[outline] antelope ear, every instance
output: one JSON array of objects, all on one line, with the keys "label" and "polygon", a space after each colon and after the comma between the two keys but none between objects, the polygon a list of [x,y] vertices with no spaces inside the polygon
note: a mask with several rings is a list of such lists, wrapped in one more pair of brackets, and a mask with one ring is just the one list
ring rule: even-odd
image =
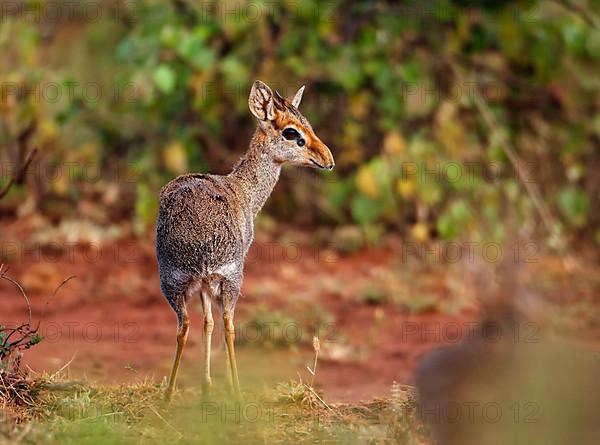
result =
[{"label": "antelope ear", "polygon": [[298,108],[301,102],[305,86],[302,86],[296,93],[294,97],[291,100],[292,105],[296,108]]},{"label": "antelope ear", "polygon": [[273,101],[273,94],[270,88],[263,82],[257,79],[253,84],[250,93],[248,102],[250,110],[257,119],[265,121],[268,120],[274,120],[275,116],[275,113]]}]

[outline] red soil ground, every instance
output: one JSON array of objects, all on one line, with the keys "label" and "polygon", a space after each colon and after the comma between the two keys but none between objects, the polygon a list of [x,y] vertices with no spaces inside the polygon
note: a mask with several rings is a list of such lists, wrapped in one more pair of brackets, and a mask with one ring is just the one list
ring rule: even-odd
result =
[{"label": "red soil ground", "polygon": [[[328,401],[354,401],[389,395],[392,382],[411,384],[413,372],[424,352],[469,333],[469,322],[477,318],[476,304],[449,282],[448,265],[412,265],[399,261],[395,247],[364,251],[348,256],[340,256],[329,251],[317,252],[304,243],[286,251],[264,241],[257,243],[247,262],[244,292],[238,303],[237,320],[239,328],[237,352],[242,384],[248,390],[261,390],[290,379],[310,378],[306,368],[313,360],[311,325],[318,323],[322,348],[315,382]],[[86,378],[97,383],[133,382],[148,378],[158,382],[167,375],[174,351],[176,322],[174,315],[160,293],[152,242],[122,241],[100,250],[75,248],[73,252],[32,249],[27,255],[19,254],[10,264],[10,275],[22,283],[30,298],[34,320],[41,320],[42,343],[25,352],[23,362],[34,371],[52,373],[64,367],[70,379]],[[200,386],[203,335],[200,309],[193,305],[190,337],[182,365],[181,387]],[[1,323],[21,323],[28,318],[26,307],[11,283],[0,281]],[[224,384],[224,350],[218,329],[213,341],[213,368],[215,385]],[[289,345],[279,345],[275,337],[272,342],[252,341],[259,334],[266,338],[270,336],[268,326],[285,327]],[[433,308],[410,309],[400,296],[407,294],[412,299],[435,299]],[[52,291],[69,275],[77,275],[51,297]],[[259,333],[256,321],[263,323]],[[580,293],[578,298],[590,299]]]}]

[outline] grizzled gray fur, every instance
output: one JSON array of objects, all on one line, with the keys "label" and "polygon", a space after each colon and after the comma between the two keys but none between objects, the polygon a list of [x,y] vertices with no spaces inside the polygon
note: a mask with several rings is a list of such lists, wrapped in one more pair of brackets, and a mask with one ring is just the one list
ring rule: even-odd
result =
[{"label": "grizzled gray fur", "polygon": [[[297,109],[302,95],[302,88],[291,101],[274,94],[259,80],[253,86],[249,101],[251,111],[260,122],[248,150],[229,175],[187,174],[174,179],[161,190],[156,237],[156,248],[162,292],[182,322],[182,307],[190,296],[197,291],[206,291],[221,304],[224,312],[233,312],[243,282],[243,261],[253,239],[253,220],[266,201],[278,181],[282,164],[286,162],[329,169],[333,168],[334,162],[330,151],[315,134],[310,125]],[[289,131],[282,137],[282,130],[291,128],[295,130],[299,137],[289,140]]]}]

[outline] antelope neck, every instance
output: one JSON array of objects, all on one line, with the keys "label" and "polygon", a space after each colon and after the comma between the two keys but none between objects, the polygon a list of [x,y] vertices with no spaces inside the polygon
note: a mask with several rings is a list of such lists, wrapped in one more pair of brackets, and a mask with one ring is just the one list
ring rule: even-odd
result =
[{"label": "antelope neck", "polygon": [[240,186],[241,192],[246,201],[246,203],[252,210],[254,217],[259,212],[272,192],[279,178],[281,170],[281,163],[277,162],[269,155],[267,150],[269,142],[266,133],[259,127],[255,132],[250,143],[250,148],[234,167],[229,176],[235,178]]}]

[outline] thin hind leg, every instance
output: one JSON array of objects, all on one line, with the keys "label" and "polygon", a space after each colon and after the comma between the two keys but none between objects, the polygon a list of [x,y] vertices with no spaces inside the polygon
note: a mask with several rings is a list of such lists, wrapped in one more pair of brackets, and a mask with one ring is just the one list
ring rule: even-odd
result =
[{"label": "thin hind leg", "polygon": [[211,306],[211,296],[208,290],[202,290],[201,294],[201,298],[204,316],[204,331],[205,335],[204,362],[203,394],[208,394],[212,383],[210,370],[211,366],[211,350],[212,336],[214,327],[214,323]]},{"label": "thin hind leg", "polygon": [[222,281],[221,288],[221,295],[223,307],[223,317],[228,363],[234,392],[237,398],[241,399],[241,394],[234,346],[235,338],[234,315],[235,305],[239,296],[241,284],[241,277],[238,279],[226,279]]},{"label": "thin hind leg", "polygon": [[224,311],[223,315],[227,353],[229,369],[229,375],[231,376],[231,380],[235,396],[241,400],[241,394],[234,346],[235,336],[235,331],[233,319],[234,315],[233,311]]},{"label": "thin hind leg", "polygon": [[177,338],[177,348],[175,357],[170,376],[169,383],[165,396],[165,400],[170,403],[174,390],[182,355],[187,339],[189,328],[189,317],[187,311],[185,297],[181,294],[173,301],[169,300],[176,313],[178,321]]}]

